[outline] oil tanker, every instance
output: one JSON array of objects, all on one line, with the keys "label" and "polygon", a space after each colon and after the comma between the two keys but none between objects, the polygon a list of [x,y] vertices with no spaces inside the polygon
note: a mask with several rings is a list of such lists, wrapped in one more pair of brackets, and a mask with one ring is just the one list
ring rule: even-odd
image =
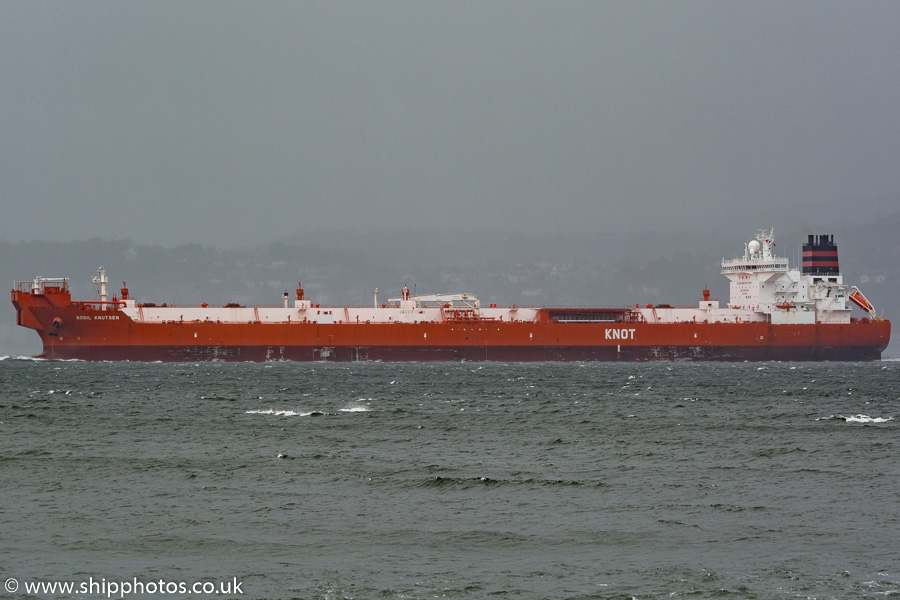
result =
[{"label": "oil tanker", "polygon": [[[43,344],[42,358],[99,361],[261,361],[280,360],[307,361],[742,361],[879,360],[890,339],[890,322],[881,318],[857,287],[846,287],[840,274],[837,248],[831,235],[810,235],[803,247],[802,269],[790,268],[787,259],[773,255],[774,230],[762,230],[744,246],[743,254],[721,262],[721,271],[730,281],[730,300],[724,307],[705,288],[696,306],[674,307],[663,303],[618,307],[539,307],[484,305],[470,293],[414,295],[404,286],[400,296],[379,304],[377,288],[371,306],[324,306],[310,300],[299,285],[294,299],[286,291],[279,306],[155,305],[134,300],[125,286],[110,298],[108,277],[102,266],[92,281],[99,286],[99,300],[72,301],[68,279],[39,277],[16,283],[10,294],[19,325],[37,330]],[[861,319],[850,316],[854,304],[866,314]]]}]

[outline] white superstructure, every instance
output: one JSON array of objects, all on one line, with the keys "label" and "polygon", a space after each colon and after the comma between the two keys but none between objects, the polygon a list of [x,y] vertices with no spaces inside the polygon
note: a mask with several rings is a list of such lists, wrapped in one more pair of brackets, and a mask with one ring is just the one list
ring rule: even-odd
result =
[{"label": "white superstructure", "polygon": [[849,293],[839,273],[819,274],[804,274],[797,268],[789,269],[787,258],[775,257],[772,251],[774,245],[774,229],[760,231],[755,239],[745,244],[744,256],[722,261],[722,274],[731,280],[729,308],[756,312],[773,324],[849,323],[851,310],[846,303]]},{"label": "white superstructure", "polygon": [[861,307],[871,319],[877,318],[874,308],[856,287],[848,289],[837,269],[836,248],[832,251],[835,259],[826,263],[835,265],[826,273],[813,272],[805,273],[800,268],[790,268],[788,259],[774,255],[774,229],[760,231],[754,239],[745,244],[742,256],[722,260],[720,272],[730,280],[730,298],[726,308],[720,308],[718,300],[710,300],[706,289],[697,309],[649,306],[637,309],[645,321],[653,323],[697,322],[720,323],[759,322],[781,324],[850,323],[852,309],[847,303],[847,299]]}]

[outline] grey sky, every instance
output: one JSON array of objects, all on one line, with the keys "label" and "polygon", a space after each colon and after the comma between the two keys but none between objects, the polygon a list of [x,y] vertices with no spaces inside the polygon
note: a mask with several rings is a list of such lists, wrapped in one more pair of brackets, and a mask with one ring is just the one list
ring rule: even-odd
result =
[{"label": "grey sky", "polygon": [[683,228],[724,228],[741,236],[767,225],[798,227],[848,218],[871,219],[900,207],[900,2],[841,2],[111,2],[5,2],[0,3],[0,239],[108,238],[160,244],[257,242],[317,230],[417,230],[434,228],[550,232]]}]

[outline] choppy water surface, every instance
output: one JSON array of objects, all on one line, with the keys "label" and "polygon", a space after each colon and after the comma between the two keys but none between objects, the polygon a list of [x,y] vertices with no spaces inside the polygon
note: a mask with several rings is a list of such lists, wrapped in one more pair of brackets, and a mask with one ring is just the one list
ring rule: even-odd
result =
[{"label": "choppy water surface", "polygon": [[243,598],[649,598],[672,597],[797,598],[879,598],[900,594],[900,445],[900,363],[588,364],[293,364],[97,364],[3,359],[0,371],[0,579],[44,581],[123,580],[239,580]]}]

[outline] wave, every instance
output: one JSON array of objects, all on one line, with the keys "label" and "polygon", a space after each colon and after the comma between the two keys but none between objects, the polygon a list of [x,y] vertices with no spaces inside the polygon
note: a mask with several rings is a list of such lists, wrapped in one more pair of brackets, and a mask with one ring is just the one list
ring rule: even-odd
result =
[{"label": "wave", "polygon": [[435,476],[427,479],[419,484],[420,487],[455,488],[465,489],[475,487],[516,486],[522,485],[527,486],[576,486],[585,485],[581,481],[573,480],[539,479],[534,478],[520,479],[498,479],[487,477],[469,477],[471,478]]},{"label": "wave", "polygon": [[[291,417],[296,416],[304,417],[307,416],[322,416],[330,413],[322,411],[315,410],[303,412],[287,409],[256,409],[245,411],[245,414],[253,414]],[[369,412],[372,408],[364,407],[351,407],[339,409],[339,412],[347,412],[351,413],[360,412]],[[222,399],[215,397],[209,397],[205,399]]]},{"label": "wave", "polygon": [[325,414],[319,411],[299,412],[291,410],[283,410],[268,409],[264,410],[250,410],[246,411],[246,414],[256,414],[280,416],[317,416]]},{"label": "wave", "polygon": [[840,415],[831,415],[827,417],[821,417],[816,419],[817,421],[822,420],[842,420],[849,423],[883,423],[893,421],[893,417],[873,417],[866,415],[859,414],[857,415],[848,416]]},{"label": "wave", "polygon": [[846,422],[871,423],[882,423],[892,421],[893,417],[884,418],[882,417],[872,417],[865,415],[860,414],[852,416],[848,417],[844,417]]}]

